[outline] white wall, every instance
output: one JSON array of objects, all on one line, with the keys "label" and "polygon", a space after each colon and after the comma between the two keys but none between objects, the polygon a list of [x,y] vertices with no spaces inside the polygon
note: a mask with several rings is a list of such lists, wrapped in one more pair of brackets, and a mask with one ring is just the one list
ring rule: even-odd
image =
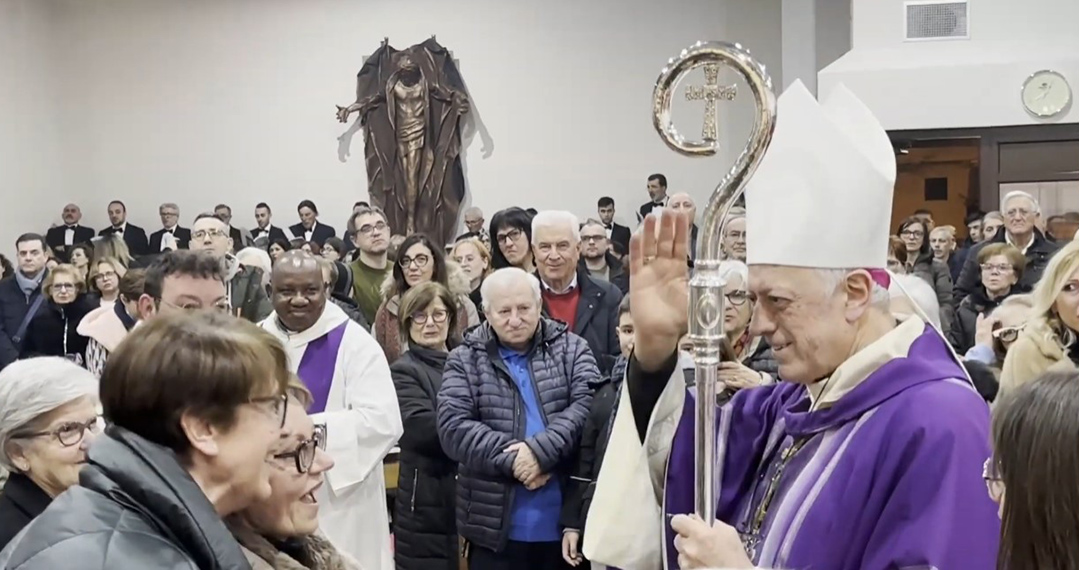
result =
[{"label": "white wall", "polygon": [[[581,216],[594,214],[597,197],[613,195],[624,220],[646,198],[645,177],[652,172],[667,173],[673,191],[688,190],[702,202],[728,167],[749,128],[744,100],[723,104],[724,117],[735,115],[724,135],[730,139],[723,159],[693,161],[669,152],[651,128],[650,103],[653,83],[665,61],[698,39],[740,39],[777,71],[780,59],[778,1],[677,0],[677,8],[648,0],[549,0],[545,2],[397,0],[23,0],[53,5],[56,29],[47,38],[58,54],[54,72],[61,99],[51,114],[63,124],[63,169],[91,224],[104,225],[106,203],[115,197],[127,202],[133,222],[156,229],[156,205],[167,200],[179,202],[184,222],[221,201],[231,204],[238,225],[252,225],[253,204],[264,199],[274,207],[277,224],[296,223],[295,202],[308,197],[319,205],[325,221],[342,229],[353,201],[367,198],[361,134],[354,137],[348,162],[338,160],[338,137],[348,129],[334,120],[334,105],[351,103],[360,62],[387,36],[398,49],[420,42],[433,34],[454,53],[493,143],[493,155],[483,160],[478,137],[465,155],[473,199],[489,215],[508,205],[571,209]],[[678,108],[689,132],[699,128],[702,106],[697,103]],[[57,217],[63,201],[55,191],[38,223]]]},{"label": "white wall", "polygon": [[952,128],[1079,122],[1079,106],[1074,105],[1065,116],[1049,121],[1036,119],[1025,113],[1019,96],[1021,84],[1035,71],[1048,68],[1064,73],[1074,89],[1079,89],[1079,38],[1074,31],[1079,18],[1079,3],[1074,0],[971,0],[969,8],[970,40],[904,42],[904,0],[853,0],[853,50],[820,73],[819,84],[822,95],[841,82],[861,97],[889,130]]},{"label": "white wall", "polygon": [[29,231],[44,231],[54,212],[57,217],[61,208],[54,204],[74,197],[75,192],[67,191],[65,162],[68,158],[61,149],[62,125],[57,116],[59,90],[48,40],[53,35],[50,26],[50,14],[45,5],[37,0],[1,0],[0,5],[0,250],[14,262],[14,241],[19,234]]}]

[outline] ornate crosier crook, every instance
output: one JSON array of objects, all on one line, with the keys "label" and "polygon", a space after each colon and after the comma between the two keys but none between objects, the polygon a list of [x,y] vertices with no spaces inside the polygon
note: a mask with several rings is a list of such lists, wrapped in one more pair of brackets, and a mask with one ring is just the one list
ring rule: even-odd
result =
[{"label": "ornate crosier crook", "polygon": [[724,282],[719,273],[721,235],[726,217],[761,161],[772,137],[776,119],[776,100],[771,81],[763,65],[756,61],[740,45],[723,42],[699,42],[668,62],[656,82],[653,103],[653,124],[670,149],[687,156],[714,156],[720,147],[714,136],[699,142],[687,141],[675,128],[670,118],[673,93],[688,71],[704,66],[712,72],[719,63],[733,68],[747,81],[757,107],[752,134],[733,166],[713,192],[703,213],[702,232],[698,240],[695,265],[689,284],[689,338],[693,345],[697,391],[695,422],[695,505],[697,514],[711,527],[715,520],[717,482],[714,478],[716,455],[716,388],[723,335]]}]

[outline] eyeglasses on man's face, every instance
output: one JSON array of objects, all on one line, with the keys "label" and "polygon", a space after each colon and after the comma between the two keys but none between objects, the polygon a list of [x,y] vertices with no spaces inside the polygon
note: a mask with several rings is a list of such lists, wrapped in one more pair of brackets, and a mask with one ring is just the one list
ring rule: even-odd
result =
[{"label": "eyeglasses on man's face", "polygon": [[362,235],[367,235],[371,233],[376,230],[380,232],[386,229],[386,224],[381,221],[374,224],[366,224],[360,227],[357,231]]},{"label": "eyeglasses on man's face", "polygon": [[606,234],[588,235],[583,235],[582,233],[581,238],[582,242],[589,243],[596,242],[600,242],[606,239]]},{"label": "eyeglasses on man's face", "polygon": [[56,439],[65,447],[70,447],[79,444],[83,439],[86,431],[96,434],[100,433],[102,428],[100,417],[96,416],[94,418],[85,422],[67,422],[62,424],[51,430],[37,432],[33,432],[20,436],[20,438],[52,437]]},{"label": "eyeglasses on man's face", "polygon": [[314,462],[318,450],[325,451],[327,439],[327,429],[325,424],[316,424],[311,438],[301,442],[295,450],[274,455],[274,459],[281,460],[293,459],[295,467],[298,473],[304,474],[309,472]]},{"label": "eyeglasses on man's face", "polygon": [[734,306],[742,306],[748,301],[750,296],[748,292],[743,290],[737,290],[730,293],[725,293],[725,297],[730,304]]},{"label": "eyeglasses on man's face", "polygon": [[192,233],[192,237],[197,240],[202,240],[208,237],[212,239],[227,237],[227,233],[223,231],[215,229],[210,229],[206,230],[198,230]]},{"label": "eyeglasses on man's face", "polygon": [[210,310],[221,313],[231,313],[231,307],[228,302],[223,300],[219,302],[206,307],[198,303],[190,301],[186,301],[178,304],[166,300],[162,298],[154,298],[159,307],[163,305],[172,309],[189,312],[204,310]]}]

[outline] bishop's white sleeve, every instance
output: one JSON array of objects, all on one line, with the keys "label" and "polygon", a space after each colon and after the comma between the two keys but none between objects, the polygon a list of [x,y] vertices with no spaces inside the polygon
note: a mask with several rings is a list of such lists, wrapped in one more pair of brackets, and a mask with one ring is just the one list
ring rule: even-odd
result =
[{"label": "bishop's white sleeve", "polygon": [[[387,362],[382,349],[368,336],[358,342],[363,345],[358,349],[350,351],[343,359],[345,370],[345,400],[347,409],[320,413],[312,415],[313,422],[327,424],[327,451],[335,460],[335,467],[327,473],[327,480],[335,492],[363,481],[376,469],[382,469],[383,460],[403,434],[403,427],[395,389]],[[342,350],[348,350],[349,340],[356,341],[347,335]]]}]

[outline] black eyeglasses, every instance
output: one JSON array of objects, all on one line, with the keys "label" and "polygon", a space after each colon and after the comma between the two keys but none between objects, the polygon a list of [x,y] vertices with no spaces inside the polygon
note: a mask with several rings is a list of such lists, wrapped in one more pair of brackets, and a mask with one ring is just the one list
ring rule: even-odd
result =
[{"label": "black eyeglasses", "polygon": [[62,424],[53,430],[28,433],[20,437],[25,438],[44,437],[49,436],[54,437],[65,447],[70,447],[78,444],[83,440],[85,432],[88,430],[93,434],[97,434],[101,432],[101,426],[100,417],[96,417],[86,422],[70,422]]},{"label": "black eyeglasses", "polygon": [[522,231],[519,229],[514,228],[505,233],[500,234],[496,234],[496,243],[500,244],[506,242],[507,240],[510,242],[516,241],[521,235]]},{"label": "black eyeglasses", "polygon": [[744,305],[749,298],[748,292],[740,290],[737,290],[725,295],[725,298],[734,306],[739,306]]},{"label": "black eyeglasses", "polygon": [[287,394],[251,399],[248,403],[258,405],[259,409],[264,411],[267,415],[279,421],[279,428],[283,428],[285,424],[287,416]]},{"label": "black eyeglasses", "polygon": [[274,459],[286,460],[292,458],[298,473],[303,474],[307,473],[313,464],[318,449],[325,451],[327,438],[327,429],[325,424],[316,424],[311,438],[300,443],[298,447],[293,451],[274,455]]},{"label": "black eyeglasses", "polygon": [[446,310],[435,310],[431,315],[418,311],[412,314],[411,318],[414,324],[419,325],[425,325],[429,317],[435,323],[441,324],[447,321],[448,313]]},{"label": "black eyeglasses", "polygon": [[429,262],[431,258],[423,253],[411,258],[406,256],[399,258],[399,265],[403,268],[407,268],[414,263],[419,268],[424,268]]}]

